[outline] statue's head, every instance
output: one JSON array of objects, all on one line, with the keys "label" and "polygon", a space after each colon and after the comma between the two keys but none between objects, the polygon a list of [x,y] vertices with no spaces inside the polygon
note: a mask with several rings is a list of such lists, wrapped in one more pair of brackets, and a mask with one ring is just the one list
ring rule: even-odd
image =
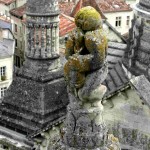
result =
[{"label": "statue's head", "polygon": [[76,26],[80,28],[84,31],[92,31],[94,30],[102,27],[102,20],[100,15],[93,7],[89,6],[88,6],[86,7],[85,7],[79,10],[80,11],[76,14],[75,18],[75,22]]}]

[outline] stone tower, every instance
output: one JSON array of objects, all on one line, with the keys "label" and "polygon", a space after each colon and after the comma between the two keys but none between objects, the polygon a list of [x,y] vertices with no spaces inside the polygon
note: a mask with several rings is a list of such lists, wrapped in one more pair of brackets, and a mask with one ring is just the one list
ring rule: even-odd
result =
[{"label": "stone tower", "polygon": [[27,19],[27,31],[28,29],[27,38],[27,44],[25,53],[26,59],[23,66],[17,74],[12,83],[10,87],[6,96],[0,106],[0,125],[8,128],[23,134],[28,135],[35,133],[36,131],[44,128],[48,125],[53,125],[59,120],[63,120],[66,113],[67,98],[67,94],[64,80],[63,75],[63,69],[60,65],[59,52],[59,13],[58,4],[57,0],[28,0],[27,5],[27,13],[26,11]]},{"label": "stone tower", "polygon": [[150,61],[150,48],[149,50],[150,44],[150,1],[148,0],[140,0],[140,2],[136,5],[134,7],[134,18],[132,22],[132,27],[129,32],[130,33],[129,37],[127,50],[125,56],[125,60],[124,62],[126,66],[133,74],[138,75],[145,74],[150,80],[150,65],[149,67]]}]

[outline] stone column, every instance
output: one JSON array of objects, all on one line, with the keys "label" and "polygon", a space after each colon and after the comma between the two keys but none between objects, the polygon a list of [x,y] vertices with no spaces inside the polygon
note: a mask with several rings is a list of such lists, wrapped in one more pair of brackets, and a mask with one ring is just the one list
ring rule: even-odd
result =
[{"label": "stone column", "polygon": [[34,34],[34,30],[35,30],[33,26],[30,30],[31,36],[31,49],[30,56],[33,57],[34,57],[35,49],[35,43]]},{"label": "stone column", "polygon": [[27,33],[28,31],[27,36],[27,45],[26,54],[27,56],[30,55],[31,51],[31,36],[30,27],[28,25],[28,29]]},{"label": "stone column", "polygon": [[46,57],[45,54],[46,54],[45,49],[45,25],[42,25],[41,28],[41,58],[45,58]]},{"label": "stone column", "polygon": [[35,48],[36,46],[35,50],[36,48],[35,52],[35,56],[33,57],[38,58],[39,58],[40,54],[40,46],[39,42],[40,44],[39,39],[39,25],[36,25],[35,32],[35,39],[36,37],[35,44],[36,44]]},{"label": "stone column", "polygon": [[51,53],[51,41],[50,32],[50,28],[48,26],[46,29],[46,44],[47,56],[48,58],[52,56]]}]

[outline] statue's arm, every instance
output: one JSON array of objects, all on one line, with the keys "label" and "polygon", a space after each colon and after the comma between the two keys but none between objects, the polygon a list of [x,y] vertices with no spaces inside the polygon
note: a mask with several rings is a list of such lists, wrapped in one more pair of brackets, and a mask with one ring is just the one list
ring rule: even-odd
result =
[{"label": "statue's arm", "polygon": [[65,58],[68,60],[70,56],[72,56],[74,53],[74,40],[72,36],[69,36],[67,41],[66,44],[65,54]]}]

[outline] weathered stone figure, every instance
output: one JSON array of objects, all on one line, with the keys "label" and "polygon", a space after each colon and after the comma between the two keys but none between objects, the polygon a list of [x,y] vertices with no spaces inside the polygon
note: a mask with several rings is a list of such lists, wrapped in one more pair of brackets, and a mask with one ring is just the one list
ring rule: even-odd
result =
[{"label": "weathered stone figure", "polygon": [[99,69],[104,65],[106,54],[107,44],[107,40],[102,29],[102,24],[100,15],[94,8],[90,7],[85,7],[76,15],[75,22],[77,27],[70,35],[68,40],[66,44],[66,58],[68,61],[65,66],[64,70],[66,79],[67,79],[69,86],[73,87],[78,89],[82,87],[85,82],[86,73],[95,71]]},{"label": "weathered stone figure", "polygon": [[77,27],[70,35],[66,44],[66,59],[68,60],[64,68],[64,72],[66,80],[68,84],[68,92],[70,103],[68,107],[68,111],[66,121],[66,126],[64,130],[63,142],[66,150],[80,149],[85,150],[91,149],[95,150],[106,149],[105,142],[107,138],[107,130],[103,121],[102,115],[103,107],[101,104],[101,100],[103,96],[106,91],[106,87],[100,84],[105,80],[107,73],[107,65],[106,61],[107,47],[107,40],[102,28],[102,22],[100,14],[92,7],[88,6],[83,8],[76,14],[75,21]]}]

